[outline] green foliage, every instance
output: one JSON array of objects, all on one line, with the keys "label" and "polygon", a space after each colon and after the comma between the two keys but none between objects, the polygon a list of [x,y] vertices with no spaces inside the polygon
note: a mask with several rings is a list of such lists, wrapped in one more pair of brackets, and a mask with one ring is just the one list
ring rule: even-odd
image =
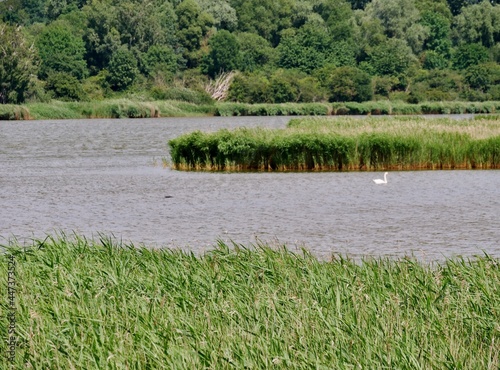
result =
[{"label": "green foliage", "polygon": [[368,62],[372,67],[375,74],[380,75],[389,75],[396,76],[405,75],[412,64],[416,63],[416,59],[410,48],[404,40],[393,38],[384,43],[380,44],[371,50],[368,56]]},{"label": "green foliage", "polygon": [[[329,69],[346,66],[355,67],[375,77],[376,99],[399,99],[416,102],[440,99],[471,99],[481,101],[497,97],[500,90],[473,69],[466,73],[469,80],[467,89],[448,91],[427,86],[427,82],[417,81],[420,68],[431,71],[454,69],[466,71],[471,66],[484,64],[489,61],[500,62],[500,1],[452,0],[280,0],[270,2],[266,0],[48,0],[0,0],[0,18],[12,25],[19,24],[30,25],[23,33],[39,50],[41,64],[37,76],[45,80],[49,74],[61,72],[70,73],[82,82],[87,95],[102,99],[113,95],[111,89],[119,91],[133,84],[137,94],[145,98],[153,88],[157,96],[165,95],[174,84],[180,89],[203,90],[209,79],[224,71],[239,70],[248,73],[233,83],[231,100],[268,103],[280,101],[309,102],[321,101],[329,97],[324,92]],[[117,76],[116,61],[110,66],[111,60],[120,48],[126,48],[137,62],[128,61],[129,73],[122,72],[124,81]],[[21,99],[46,100],[43,82],[32,81]],[[104,84],[91,82],[86,76],[108,75]],[[309,77],[295,71],[305,72]]]},{"label": "green foliage", "polygon": [[96,74],[107,67],[113,54],[121,45],[120,35],[116,28],[116,8],[106,1],[97,0],[84,7],[83,11],[87,19],[87,27],[84,33],[83,39],[85,43],[86,53],[85,58],[92,74]]},{"label": "green foliage", "polygon": [[137,64],[137,60],[131,51],[130,51],[124,47],[120,47],[113,55],[110,61],[108,69],[109,69],[108,82],[113,90],[123,90],[130,86],[135,80],[138,74]]},{"label": "green foliage", "polygon": [[[180,249],[158,248],[122,243],[104,235],[94,239],[77,236],[50,236],[26,246],[14,241],[7,246],[16,260],[16,282],[20,288],[15,294],[18,313],[16,322],[20,343],[14,363],[10,365],[5,355],[0,360],[0,368],[21,368],[27,364],[46,369],[55,367],[95,370],[121,364],[132,369],[242,369],[246,367],[286,369],[331,368],[394,369],[457,369],[461,367],[476,369],[498,368],[498,315],[500,275],[498,259],[485,255],[470,259],[456,258],[433,264],[421,262],[411,258],[363,258],[354,260],[337,255],[321,260],[306,250],[261,244],[245,246],[220,241],[208,252],[197,254]],[[1,274],[7,276],[9,254],[2,254],[0,262]],[[0,294],[7,297],[7,284],[1,284]],[[31,328],[36,328],[36,335],[32,337]]]},{"label": "green foliage", "polygon": [[76,101],[85,100],[86,98],[81,82],[73,75],[69,73],[65,72],[50,72],[47,78],[46,85],[46,90],[52,93],[52,96],[57,99],[65,101]]},{"label": "green foliage", "polygon": [[209,41],[210,52],[203,58],[202,65],[202,70],[213,78],[220,73],[232,71],[238,69],[240,62],[240,53],[238,41],[235,36],[228,31],[222,30],[216,33]]},{"label": "green foliage", "polygon": [[273,103],[296,102],[312,102],[323,101],[325,97],[325,91],[316,78],[297,70],[287,70],[279,69],[270,74],[261,73],[254,73],[238,74],[233,80],[229,90],[228,100],[233,101],[249,103]]},{"label": "green foliage", "polygon": [[277,49],[279,57],[278,64],[281,68],[298,68],[305,72],[309,73],[314,70],[323,67],[329,55],[330,48],[333,40],[330,36],[326,27],[315,24],[309,23],[300,28],[297,32],[290,33],[283,37]]},{"label": "green foliage", "polygon": [[254,104],[236,103],[220,102],[216,104],[216,110],[215,115],[220,116],[284,116],[299,115],[304,116],[329,115],[330,109],[328,105],[321,103],[296,103],[274,104]]},{"label": "green foliage", "polygon": [[300,13],[296,13],[294,8],[295,2],[292,0],[277,0],[273,1],[263,0],[231,0],[231,4],[236,11],[239,19],[238,25],[238,29],[243,32],[249,32],[257,34],[270,42],[274,48],[280,41],[280,33],[284,30],[292,27],[298,15],[300,18]]},{"label": "green foliage", "polygon": [[353,12],[348,1],[342,0],[321,0],[313,2],[313,10],[321,16],[333,40],[338,42],[341,41],[348,41],[353,35],[354,30],[351,20]]},{"label": "green foliage", "polygon": [[284,70],[279,70],[271,76],[269,90],[271,97],[271,103],[279,103],[292,102],[297,100],[298,93],[298,89],[293,78],[290,73],[286,73]]},{"label": "green foliage", "polygon": [[354,67],[339,67],[339,68],[332,70],[325,85],[328,87],[329,101],[335,102],[346,101],[350,101],[361,102],[371,100],[373,96],[373,90],[370,77],[366,72]]},{"label": "green foliage", "polygon": [[420,17],[420,13],[416,7],[414,0],[374,0],[366,6],[365,12],[368,17],[379,20],[384,30],[385,35],[390,39],[394,38],[406,41],[413,51],[418,54],[421,51],[423,43],[427,36],[427,30],[419,23]]},{"label": "green foliage", "polygon": [[151,93],[153,100],[175,100],[188,102],[201,105],[206,104],[214,104],[213,98],[211,99],[210,95],[203,91],[197,91],[185,88],[165,87],[156,86],[152,88]]},{"label": "green foliage", "polygon": [[247,73],[245,74],[239,74],[234,77],[228,92],[228,100],[232,101],[250,103],[250,102],[257,103],[270,102],[269,91],[269,87],[270,83],[268,78],[262,73],[253,73],[251,74]]},{"label": "green foliage", "polygon": [[352,44],[346,41],[337,41],[331,36],[330,32],[324,25],[311,22],[306,24],[295,33],[291,32],[284,35],[277,49],[279,58],[278,65],[287,69],[297,68],[307,73],[323,67],[327,64],[336,66],[355,65],[355,52]]},{"label": "green foliage", "polygon": [[424,52],[422,56],[422,67],[428,70],[439,69],[446,69],[449,65],[450,64],[448,59],[441,54],[431,50]]},{"label": "green foliage", "polygon": [[238,34],[237,37],[240,48],[240,66],[242,71],[251,72],[263,67],[267,64],[273,62],[276,54],[274,49],[271,46],[269,42],[260,36],[252,33],[244,32]]},{"label": "green foliage", "polygon": [[[174,168],[179,169],[220,170],[278,170],[282,171],[297,170],[374,170],[391,169],[496,168],[500,167],[500,126],[494,125],[484,133],[477,133],[477,137],[472,137],[467,126],[452,120],[428,120],[424,123],[410,120],[365,119],[361,120],[335,120],[319,118],[292,121],[289,128],[280,130],[252,129],[221,130],[214,133],[193,132],[169,141]],[[421,108],[426,114],[441,110],[440,104],[422,104]],[[365,105],[357,103],[349,103],[352,109],[358,111]]]},{"label": "green foliage", "polygon": [[199,2],[201,9],[212,17],[214,21],[213,25],[219,29],[224,29],[232,31],[236,30],[238,23],[238,18],[235,9],[231,6],[229,1],[213,0],[199,0]]},{"label": "green foliage", "polygon": [[470,44],[479,43],[486,47],[491,47],[500,41],[500,5],[492,5],[489,0],[485,0],[478,3],[463,8],[461,13],[455,17],[455,27],[459,44],[460,43],[466,43]]},{"label": "green foliage", "polygon": [[178,25],[177,36],[180,43],[185,49],[187,53],[193,52],[199,48],[202,38],[206,35],[214,20],[209,14],[203,13],[197,2],[193,0],[184,0],[174,9],[178,19]]},{"label": "green foliage", "polygon": [[0,104],[13,103],[21,103],[26,99],[26,95],[32,83],[32,75],[36,73],[36,52],[35,48],[29,45],[22,33],[20,28],[17,28],[0,23]]},{"label": "green foliage", "polygon": [[26,120],[31,119],[30,112],[23,106],[8,104],[0,104],[0,120]]},{"label": "green foliage", "polygon": [[451,24],[448,18],[443,15],[442,14],[430,11],[425,11],[422,15],[421,24],[428,28],[428,34],[424,44],[424,48],[429,51],[433,51],[444,58],[450,57],[451,41],[450,36],[451,28]]},{"label": "green foliage", "polygon": [[142,52],[146,52],[152,45],[165,47],[172,46],[176,43],[175,36],[175,27],[176,15],[172,6],[168,1],[164,2],[159,2],[154,0],[121,1],[116,8],[116,16],[114,26],[118,32],[121,44],[126,44],[130,49],[135,48]]},{"label": "green foliage", "polygon": [[455,69],[463,70],[471,66],[476,65],[487,62],[490,57],[487,48],[482,45],[478,44],[463,44],[457,48],[457,49],[454,53],[452,61]]},{"label": "green foliage", "polygon": [[147,75],[151,75],[155,72],[160,71],[166,73],[175,74],[178,68],[179,58],[171,47],[163,45],[152,45],[143,56],[141,60],[141,69],[143,73]]},{"label": "green foliage", "polygon": [[411,90],[410,97],[411,97],[410,102],[415,103],[426,101],[441,101],[456,100],[464,89],[463,78],[461,75],[453,71],[435,69],[430,71],[423,71],[417,76],[416,76],[410,89]]},{"label": "green foliage", "polygon": [[500,84],[500,66],[496,63],[487,63],[485,64],[473,65],[464,70],[464,75],[465,81],[471,88],[479,90],[485,92],[497,85]]},{"label": "green foliage", "polygon": [[71,75],[80,80],[86,77],[88,73],[86,63],[84,59],[85,47],[84,43],[81,37],[75,36],[69,25],[62,23],[54,23],[44,28],[41,34],[37,37],[36,44],[41,61],[39,73],[40,78],[46,79],[49,74],[54,73],[65,73]]},{"label": "green foliage", "polygon": [[393,90],[393,88],[397,83],[398,82],[397,78],[389,76],[376,76],[372,78],[373,90],[374,94],[380,96],[385,97],[389,97],[389,93]]}]

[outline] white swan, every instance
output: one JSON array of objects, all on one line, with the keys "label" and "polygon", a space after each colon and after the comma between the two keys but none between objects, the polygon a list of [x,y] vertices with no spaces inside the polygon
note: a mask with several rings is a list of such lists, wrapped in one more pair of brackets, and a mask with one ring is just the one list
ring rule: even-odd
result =
[{"label": "white swan", "polygon": [[388,172],[385,172],[384,175],[384,180],[378,179],[374,179],[373,181],[377,184],[387,184],[387,178]]}]

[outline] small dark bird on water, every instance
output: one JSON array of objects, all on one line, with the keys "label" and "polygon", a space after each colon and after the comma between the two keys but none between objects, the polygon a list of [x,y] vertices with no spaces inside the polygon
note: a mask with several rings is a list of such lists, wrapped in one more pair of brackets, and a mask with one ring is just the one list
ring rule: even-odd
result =
[{"label": "small dark bird on water", "polygon": [[171,198],[174,196],[168,195],[166,195],[165,198]]}]

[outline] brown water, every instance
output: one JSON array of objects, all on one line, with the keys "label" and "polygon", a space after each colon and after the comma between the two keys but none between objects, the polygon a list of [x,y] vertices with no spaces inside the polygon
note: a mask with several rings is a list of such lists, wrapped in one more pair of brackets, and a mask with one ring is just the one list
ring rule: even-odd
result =
[{"label": "brown water", "polygon": [[98,233],[113,234],[116,238],[152,246],[180,247],[198,252],[210,249],[218,239],[246,244],[259,242],[285,243],[292,248],[304,246],[320,258],[328,258],[334,253],[353,256],[411,256],[430,261],[458,255],[471,256],[484,252],[500,257],[500,171],[427,171],[389,172],[387,185],[375,185],[371,179],[382,178],[383,173],[364,172],[334,173],[205,173],[172,171],[161,166],[161,157],[168,157],[167,140],[196,129],[211,131],[224,127],[247,126],[285,127],[288,117],[253,117],[219,118],[170,118],[143,120],[91,120],[0,122],[0,237],[4,241],[15,236],[21,240],[62,231],[96,237]]}]

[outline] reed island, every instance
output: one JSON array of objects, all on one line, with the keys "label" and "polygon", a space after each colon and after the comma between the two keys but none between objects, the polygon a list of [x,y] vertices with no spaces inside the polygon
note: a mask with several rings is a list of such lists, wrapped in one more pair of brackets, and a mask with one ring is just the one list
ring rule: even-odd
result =
[{"label": "reed island", "polygon": [[173,168],[181,170],[270,171],[336,171],[359,170],[409,170],[432,169],[500,169],[500,116],[479,116],[468,119],[425,117],[313,117],[292,119],[286,129],[242,128],[231,130],[224,129],[214,133],[192,132],[169,141]]}]

